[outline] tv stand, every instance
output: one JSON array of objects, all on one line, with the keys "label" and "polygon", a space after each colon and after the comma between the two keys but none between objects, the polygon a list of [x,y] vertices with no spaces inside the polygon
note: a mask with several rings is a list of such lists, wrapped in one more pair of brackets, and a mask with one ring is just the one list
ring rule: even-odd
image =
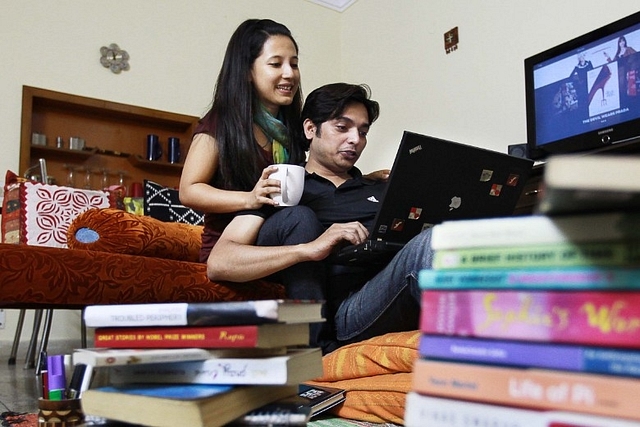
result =
[{"label": "tv stand", "polygon": [[[525,215],[533,213],[533,211],[539,196],[542,192],[542,180],[544,172],[544,162],[534,166],[516,206],[514,214],[519,215]],[[640,138],[634,138],[634,139],[614,144],[607,145],[596,149],[583,152],[576,153],[574,154],[593,155],[605,154],[618,155],[640,155]]]}]

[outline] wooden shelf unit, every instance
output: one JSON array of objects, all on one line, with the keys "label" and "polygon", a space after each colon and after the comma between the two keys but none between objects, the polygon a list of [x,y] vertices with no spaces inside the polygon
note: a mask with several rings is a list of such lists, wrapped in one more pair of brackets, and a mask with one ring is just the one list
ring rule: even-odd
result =
[{"label": "wooden shelf unit", "polygon": [[[130,188],[131,182],[141,182],[148,179],[169,187],[178,187],[183,164],[172,164],[167,161],[167,139],[172,136],[180,138],[182,161],[188,150],[198,117],[157,110],[58,92],[23,85],[23,93],[19,172],[21,176],[41,158],[46,159],[48,175],[54,178],[58,185],[68,185],[69,167],[75,170],[74,188],[86,188],[86,170],[91,170],[91,189],[102,189],[103,173],[107,171],[109,185],[117,184],[122,173],[125,187]],[[149,161],[145,159],[147,134],[157,134],[162,145],[163,155],[159,161]],[[85,140],[85,150],[69,150],[69,137],[79,137]],[[47,138],[47,146],[31,145],[33,133],[45,134]],[[56,148],[56,137],[62,137],[64,144],[62,148]]]}]

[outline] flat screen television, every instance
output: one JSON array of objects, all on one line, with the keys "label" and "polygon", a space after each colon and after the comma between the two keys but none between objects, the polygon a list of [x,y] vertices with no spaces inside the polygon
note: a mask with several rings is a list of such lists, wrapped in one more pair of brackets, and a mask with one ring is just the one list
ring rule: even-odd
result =
[{"label": "flat screen television", "polygon": [[605,146],[640,139],[640,11],[610,24],[528,58],[524,61],[528,157],[534,160],[542,160],[550,155],[592,150]]}]

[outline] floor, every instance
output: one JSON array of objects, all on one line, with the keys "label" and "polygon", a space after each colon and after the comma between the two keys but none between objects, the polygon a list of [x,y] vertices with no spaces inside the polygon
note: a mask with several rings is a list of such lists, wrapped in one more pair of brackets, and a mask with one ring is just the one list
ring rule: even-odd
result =
[{"label": "floor", "polygon": [[[8,361],[11,351],[11,343],[3,342],[0,345],[0,413],[5,411],[24,412],[37,412],[37,400],[39,396],[35,373],[35,369],[25,369],[25,359],[28,342],[22,342],[19,349],[15,365],[9,365]],[[70,354],[74,348],[80,347],[80,341],[76,342],[56,341],[49,342],[48,350],[49,354]]]}]

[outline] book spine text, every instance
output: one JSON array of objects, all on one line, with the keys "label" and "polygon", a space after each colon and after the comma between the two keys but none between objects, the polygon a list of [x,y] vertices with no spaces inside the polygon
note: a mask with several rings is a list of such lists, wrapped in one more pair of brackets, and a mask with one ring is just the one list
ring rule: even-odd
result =
[{"label": "book spine text", "polygon": [[589,374],[545,370],[509,368],[420,359],[414,364],[413,390],[419,393],[450,398],[549,410],[553,409],[640,420],[640,413],[637,409],[637,396],[640,391],[640,382],[635,379]]},{"label": "book spine text", "polygon": [[422,314],[420,322],[421,331],[428,334],[460,335],[483,338],[518,339],[530,341],[559,342],[589,345],[640,348],[640,292],[580,291],[438,291],[424,290],[422,294]]}]

